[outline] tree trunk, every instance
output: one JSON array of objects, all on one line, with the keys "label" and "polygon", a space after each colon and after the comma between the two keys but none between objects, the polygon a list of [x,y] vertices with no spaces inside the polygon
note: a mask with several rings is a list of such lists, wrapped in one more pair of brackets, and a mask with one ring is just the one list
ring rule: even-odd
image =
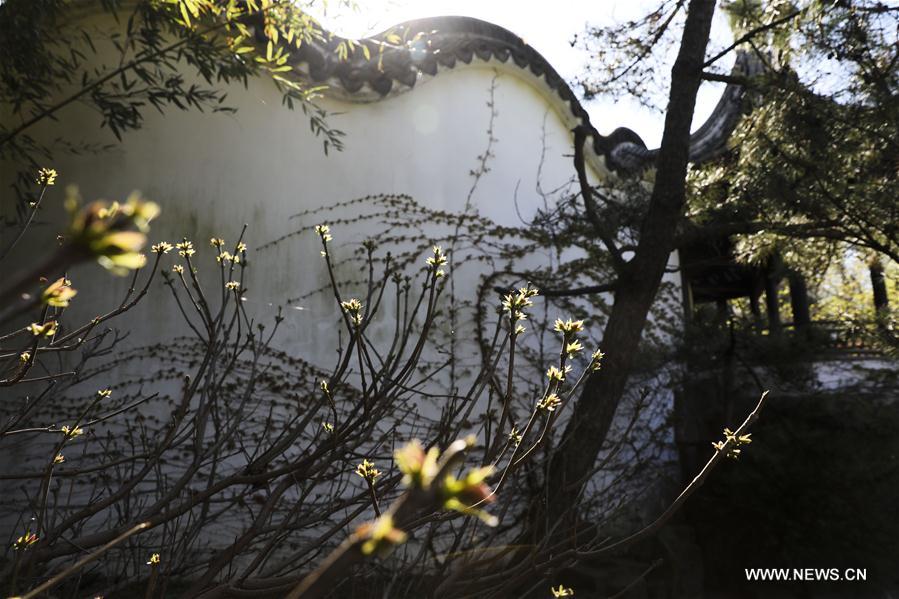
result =
[{"label": "tree trunk", "polygon": [[[601,370],[590,377],[581,396],[574,406],[572,416],[550,465],[546,511],[539,507],[536,511],[544,523],[564,516],[575,503],[575,499],[591,474],[636,361],[640,338],[670,255],[674,248],[675,223],[682,219],[685,196],[685,180],[688,162],[690,129],[716,0],[691,0],[678,55],[672,71],[672,81],[664,132],[657,164],[656,178],[647,213],[642,224],[635,256],[625,267],[616,289],[612,311],[605,329],[601,346],[606,356]],[[540,534],[540,525],[533,532]]]}]

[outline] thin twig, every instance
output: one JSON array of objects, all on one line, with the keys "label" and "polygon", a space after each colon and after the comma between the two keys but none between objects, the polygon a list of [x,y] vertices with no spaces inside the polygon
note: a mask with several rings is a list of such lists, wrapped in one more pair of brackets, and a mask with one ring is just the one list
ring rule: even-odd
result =
[{"label": "thin twig", "polygon": [[106,552],[135,534],[147,529],[152,525],[148,522],[143,522],[133,527],[106,544],[96,551],[83,558],[67,569],[25,594],[21,599],[30,599],[37,596],[53,587],[69,576],[80,570],[90,563],[98,559]]}]

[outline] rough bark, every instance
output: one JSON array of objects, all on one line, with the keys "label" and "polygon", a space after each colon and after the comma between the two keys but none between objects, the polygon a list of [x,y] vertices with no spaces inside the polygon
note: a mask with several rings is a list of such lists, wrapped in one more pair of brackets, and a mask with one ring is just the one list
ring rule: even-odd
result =
[{"label": "rough bark", "polygon": [[602,447],[636,362],[639,342],[671,252],[674,247],[675,228],[670,224],[681,221],[683,213],[690,130],[716,0],[691,0],[679,51],[672,72],[672,81],[663,137],[658,158],[655,182],[648,210],[641,227],[639,241],[634,258],[625,265],[614,296],[614,304],[603,336],[602,349],[606,355],[602,369],[590,378],[574,408],[572,416],[550,466],[548,488],[550,493],[545,513],[550,521],[567,513],[592,470],[598,454]]}]

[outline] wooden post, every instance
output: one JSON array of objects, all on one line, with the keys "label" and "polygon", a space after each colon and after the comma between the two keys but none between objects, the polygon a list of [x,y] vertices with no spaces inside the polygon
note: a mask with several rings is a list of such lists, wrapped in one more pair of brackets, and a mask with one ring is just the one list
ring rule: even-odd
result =
[{"label": "wooden post", "polygon": [[869,270],[873,293],[873,298],[875,309],[879,312],[889,307],[889,301],[883,266],[879,260],[875,260],[870,263]]},{"label": "wooden post", "polygon": [[799,273],[791,270],[788,276],[790,293],[790,297],[794,326],[797,332],[807,330],[811,322],[810,317],[807,287],[803,276]]},{"label": "wooden post", "polygon": [[685,325],[688,326],[693,323],[695,314],[692,284],[690,279],[683,270],[683,266],[681,263],[681,281],[682,303],[685,321]]},{"label": "wooden post", "polygon": [[729,317],[729,313],[728,304],[726,299],[717,299],[716,302],[716,318],[718,326],[722,327],[722,328],[726,326]]},{"label": "wooden post", "polygon": [[758,331],[763,331],[765,322],[762,314],[759,301],[764,289],[764,273],[758,268],[754,268],[752,287],[749,297],[750,304],[750,308],[753,318],[753,326]]},{"label": "wooden post", "polygon": [[776,255],[769,260],[765,274],[765,300],[768,319],[768,326],[770,335],[779,335],[782,330],[782,322],[780,316],[778,289],[781,278],[781,261],[779,256]]}]

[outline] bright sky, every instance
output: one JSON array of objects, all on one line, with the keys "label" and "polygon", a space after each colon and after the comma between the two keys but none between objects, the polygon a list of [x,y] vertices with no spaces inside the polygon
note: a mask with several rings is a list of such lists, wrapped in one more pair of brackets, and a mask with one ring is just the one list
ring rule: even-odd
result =
[{"label": "bright sky", "polygon": [[[356,12],[338,9],[330,2],[328,15],[316,15],[329,29],[340,35],[357,38],[386,29],[405,20],[442,15],[460,15],[476,17],[502,26],[519,35],[540,52],[571,83],[590,57],[580,48],[573,48],[570,43],[575,34],[583,33],[586,23],[598,25],[610,24],[643,15],[660,0],[554,0],[550,2],[524,2],[520,0],[357,0],[359,8]],[[637,101],[596,99],[586,105],[593,122],[601,132],[607,133],[619,126],[627,126],[634,130],[652,147],[658,146],[663,126],[663,116],[641,106]],[[721,85],[705,84],[701,88],[694,123],[695,128],[710,114],[721,92]],[[719,15],[713,27],[713,43],[723,46],[730,42],[730,32],[723,17]]]}]

